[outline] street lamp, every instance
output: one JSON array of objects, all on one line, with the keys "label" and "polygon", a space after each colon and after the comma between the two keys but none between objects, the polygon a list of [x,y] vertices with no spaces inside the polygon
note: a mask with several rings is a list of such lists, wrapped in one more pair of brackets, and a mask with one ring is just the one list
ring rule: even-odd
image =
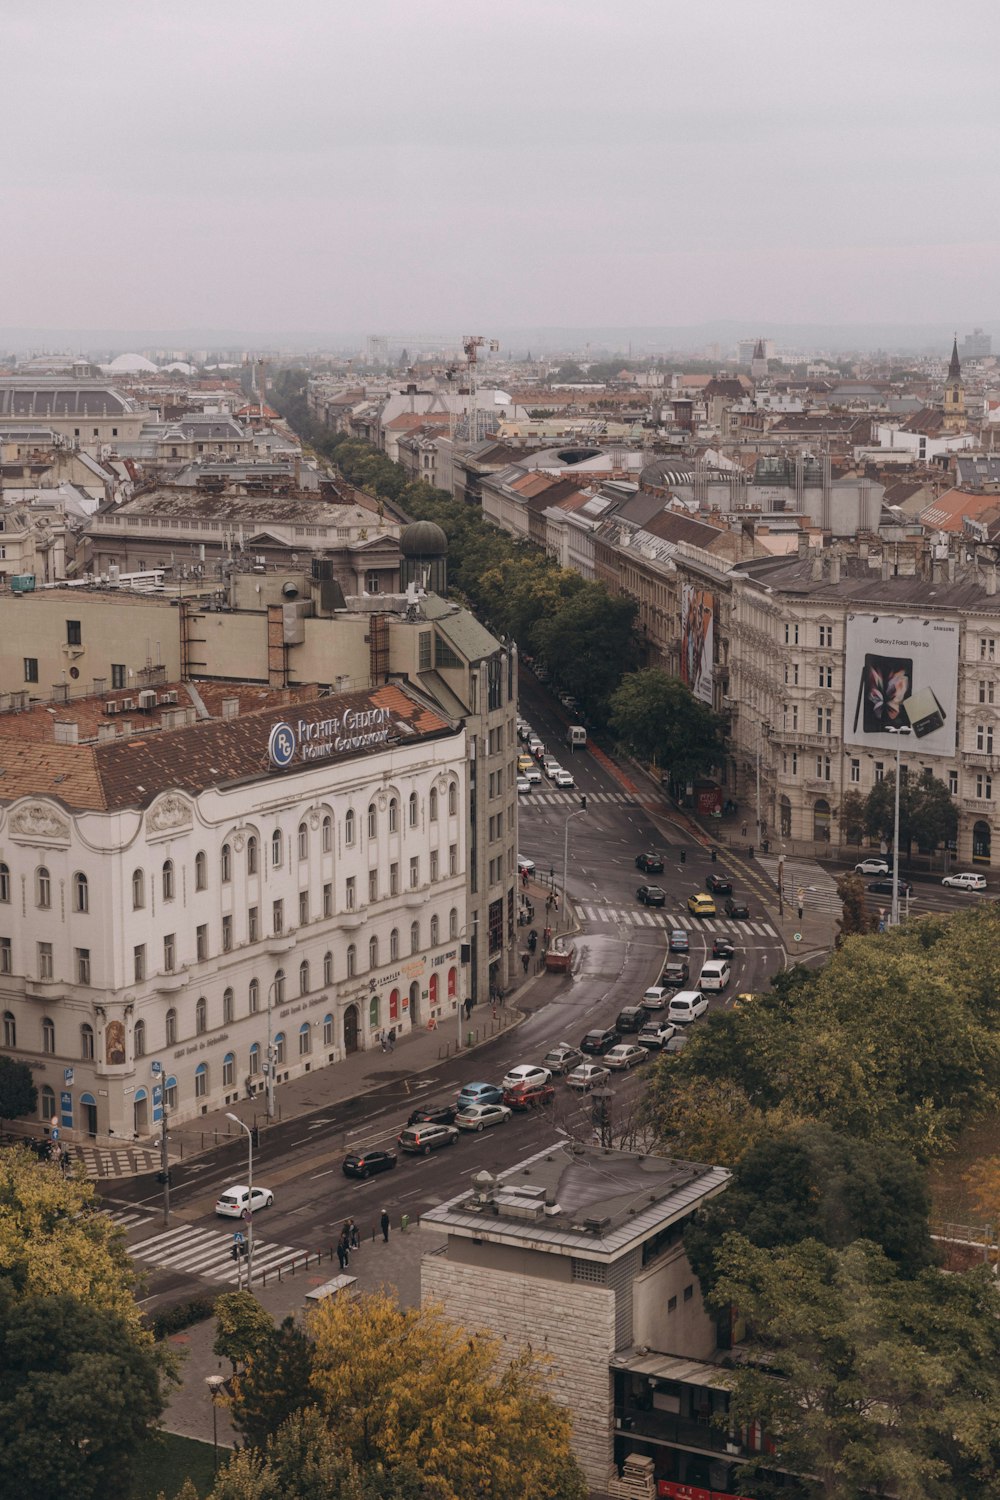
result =
[{"label": "street lamp", "polygon": [[581,805],[577,810],[568,814],[564,824],[564,856],[562,886],[562,899],[563,913],[565,914],[568,908],[567,878],[568,870],[568,833],[569,823],[572,819],[585,813],[586,809],[586,795],[580,798]]},{"label": "street lamp", "polygon": [[894,801],[893,869],[892,874],[891,926],[896,927],[899,922],[899,836],[900,814],[900,755],[903,735],[911,735],[912,730],[909,726],[888,727],[887,732],[896,736],[896,755]]},{"label": "street lamp", "polygon": [[237,1124],[248,1136],[248,1188],[247,1225],[247,1286],[248,1292],[252,1287],[253,1255],[254,1251],[253,1224],[253,1131],[235,1114],[227,1111],[226,1118]]},{"label": "street lamp", "polygon": [[[463,976],[462,995],[456,997],[457,1035],[457,1050],[462,1051],[462,1033],[464,1002],[468,996],[466,992],[470,990],[468,969],[472,969],[474,978],[478,935],[478,913],[473,915],[471,941],[467,943],[463,941],[468,935],[468,923],[459,932],[460,958],[464,972]],[[469,958],[465,960],[463,950],[467,950]]]},{"label": "street lamp", "polygon": [[274,1092],[275,1050],[273,1042],[272,1017],[272,1001],[278,980],[274,979],[269,986],[267,994],[267,1046],[266,1061],[267,1071],[265,1097],[266,1101],[266,1117],[269,1123],[274,1117]]},{"label": "street lamp", "polygon": [[213,1415],[213,1472],[217,1474],[218,1462],[217,1408],[219,1394],[225,1382],[223,1375],[213,1374],[205,1378],[210,1391]]}]

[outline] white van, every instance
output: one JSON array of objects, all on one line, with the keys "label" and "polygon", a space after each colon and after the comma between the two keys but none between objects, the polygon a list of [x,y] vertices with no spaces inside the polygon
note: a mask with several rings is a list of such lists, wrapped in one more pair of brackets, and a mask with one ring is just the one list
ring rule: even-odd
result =
[{"label": "white van", "polygon": [[728,985],[731,978],[731,967],[729,962],[724,959],[706,961],[703,965],[699,979],[699,987],[702,991],[711,992],[722,992]]},{"label": "white van", "polygon": [[670,1001],[667,1013],[667,1019],[675,1023],[684,1024],[696,1020],[708,1010],[708,999],[699,991],[683,991],[675,994]]},{"label": "white van", "polygon": [[576,725],[569,725],[567,731],[567,744],[574,751],[579,748],[586,748],[587,740],[587,734],[584,726]]}]

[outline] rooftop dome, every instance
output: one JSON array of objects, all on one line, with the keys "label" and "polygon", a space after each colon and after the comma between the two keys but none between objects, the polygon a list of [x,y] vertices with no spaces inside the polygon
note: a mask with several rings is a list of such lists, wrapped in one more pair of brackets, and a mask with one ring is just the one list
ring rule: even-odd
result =
[{"label": "rooftop dome", "polygon": [[404,557],[425,557],[444,556],[447,551],[447,538],[442,528],[432,521],[422,520],[407,524],[402,530],[400,536],[400,548]]}]

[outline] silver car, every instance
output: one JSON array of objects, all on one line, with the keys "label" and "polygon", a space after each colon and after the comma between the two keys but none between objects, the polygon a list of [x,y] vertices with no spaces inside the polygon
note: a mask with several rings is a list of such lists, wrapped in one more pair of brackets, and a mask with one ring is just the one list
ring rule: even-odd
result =
[{"label": "silver car", "polygon": [[608,1083],[610,1079],[609,1069],[599,1065],[590,1063],[582,1063],[575,1068],[567,1075],[566,1082],[569,1087],[585,1092]]},{"label": "silver car", "polygon": [[584,1061],[583,1055],[580,1049],[570,1044],[561,1043],[550,1049],[543,1059],[544,1066],[550,1069],[553,1074],[564,1074],[570,1072]]}]

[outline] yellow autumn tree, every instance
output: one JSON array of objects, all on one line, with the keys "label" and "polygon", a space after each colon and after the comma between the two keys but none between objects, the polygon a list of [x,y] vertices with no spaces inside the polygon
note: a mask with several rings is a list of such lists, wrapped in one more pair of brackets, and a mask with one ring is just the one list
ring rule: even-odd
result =
[{"label": "yellow autumn tree", "polygon": [[541,1367],[527,1352],[505,1363],[500,1342],[491,1336],[470,1333],[447,1319],[441,1307],[401,1308],[386,1294],[377,1293],[353,1300],[328,1299],[309,1316],[309,1331],[314,1343],[313,1385],[321,1408],[344,1450],[363,1470],[370,1465],[418,1470],[428,1493],[440,1500],[465,1500],[469,1495],[488,1494],[492,1500],[582,1500],[587,1488],[570,1449],[570,1423],[567,1414],[544,1393]]}]

